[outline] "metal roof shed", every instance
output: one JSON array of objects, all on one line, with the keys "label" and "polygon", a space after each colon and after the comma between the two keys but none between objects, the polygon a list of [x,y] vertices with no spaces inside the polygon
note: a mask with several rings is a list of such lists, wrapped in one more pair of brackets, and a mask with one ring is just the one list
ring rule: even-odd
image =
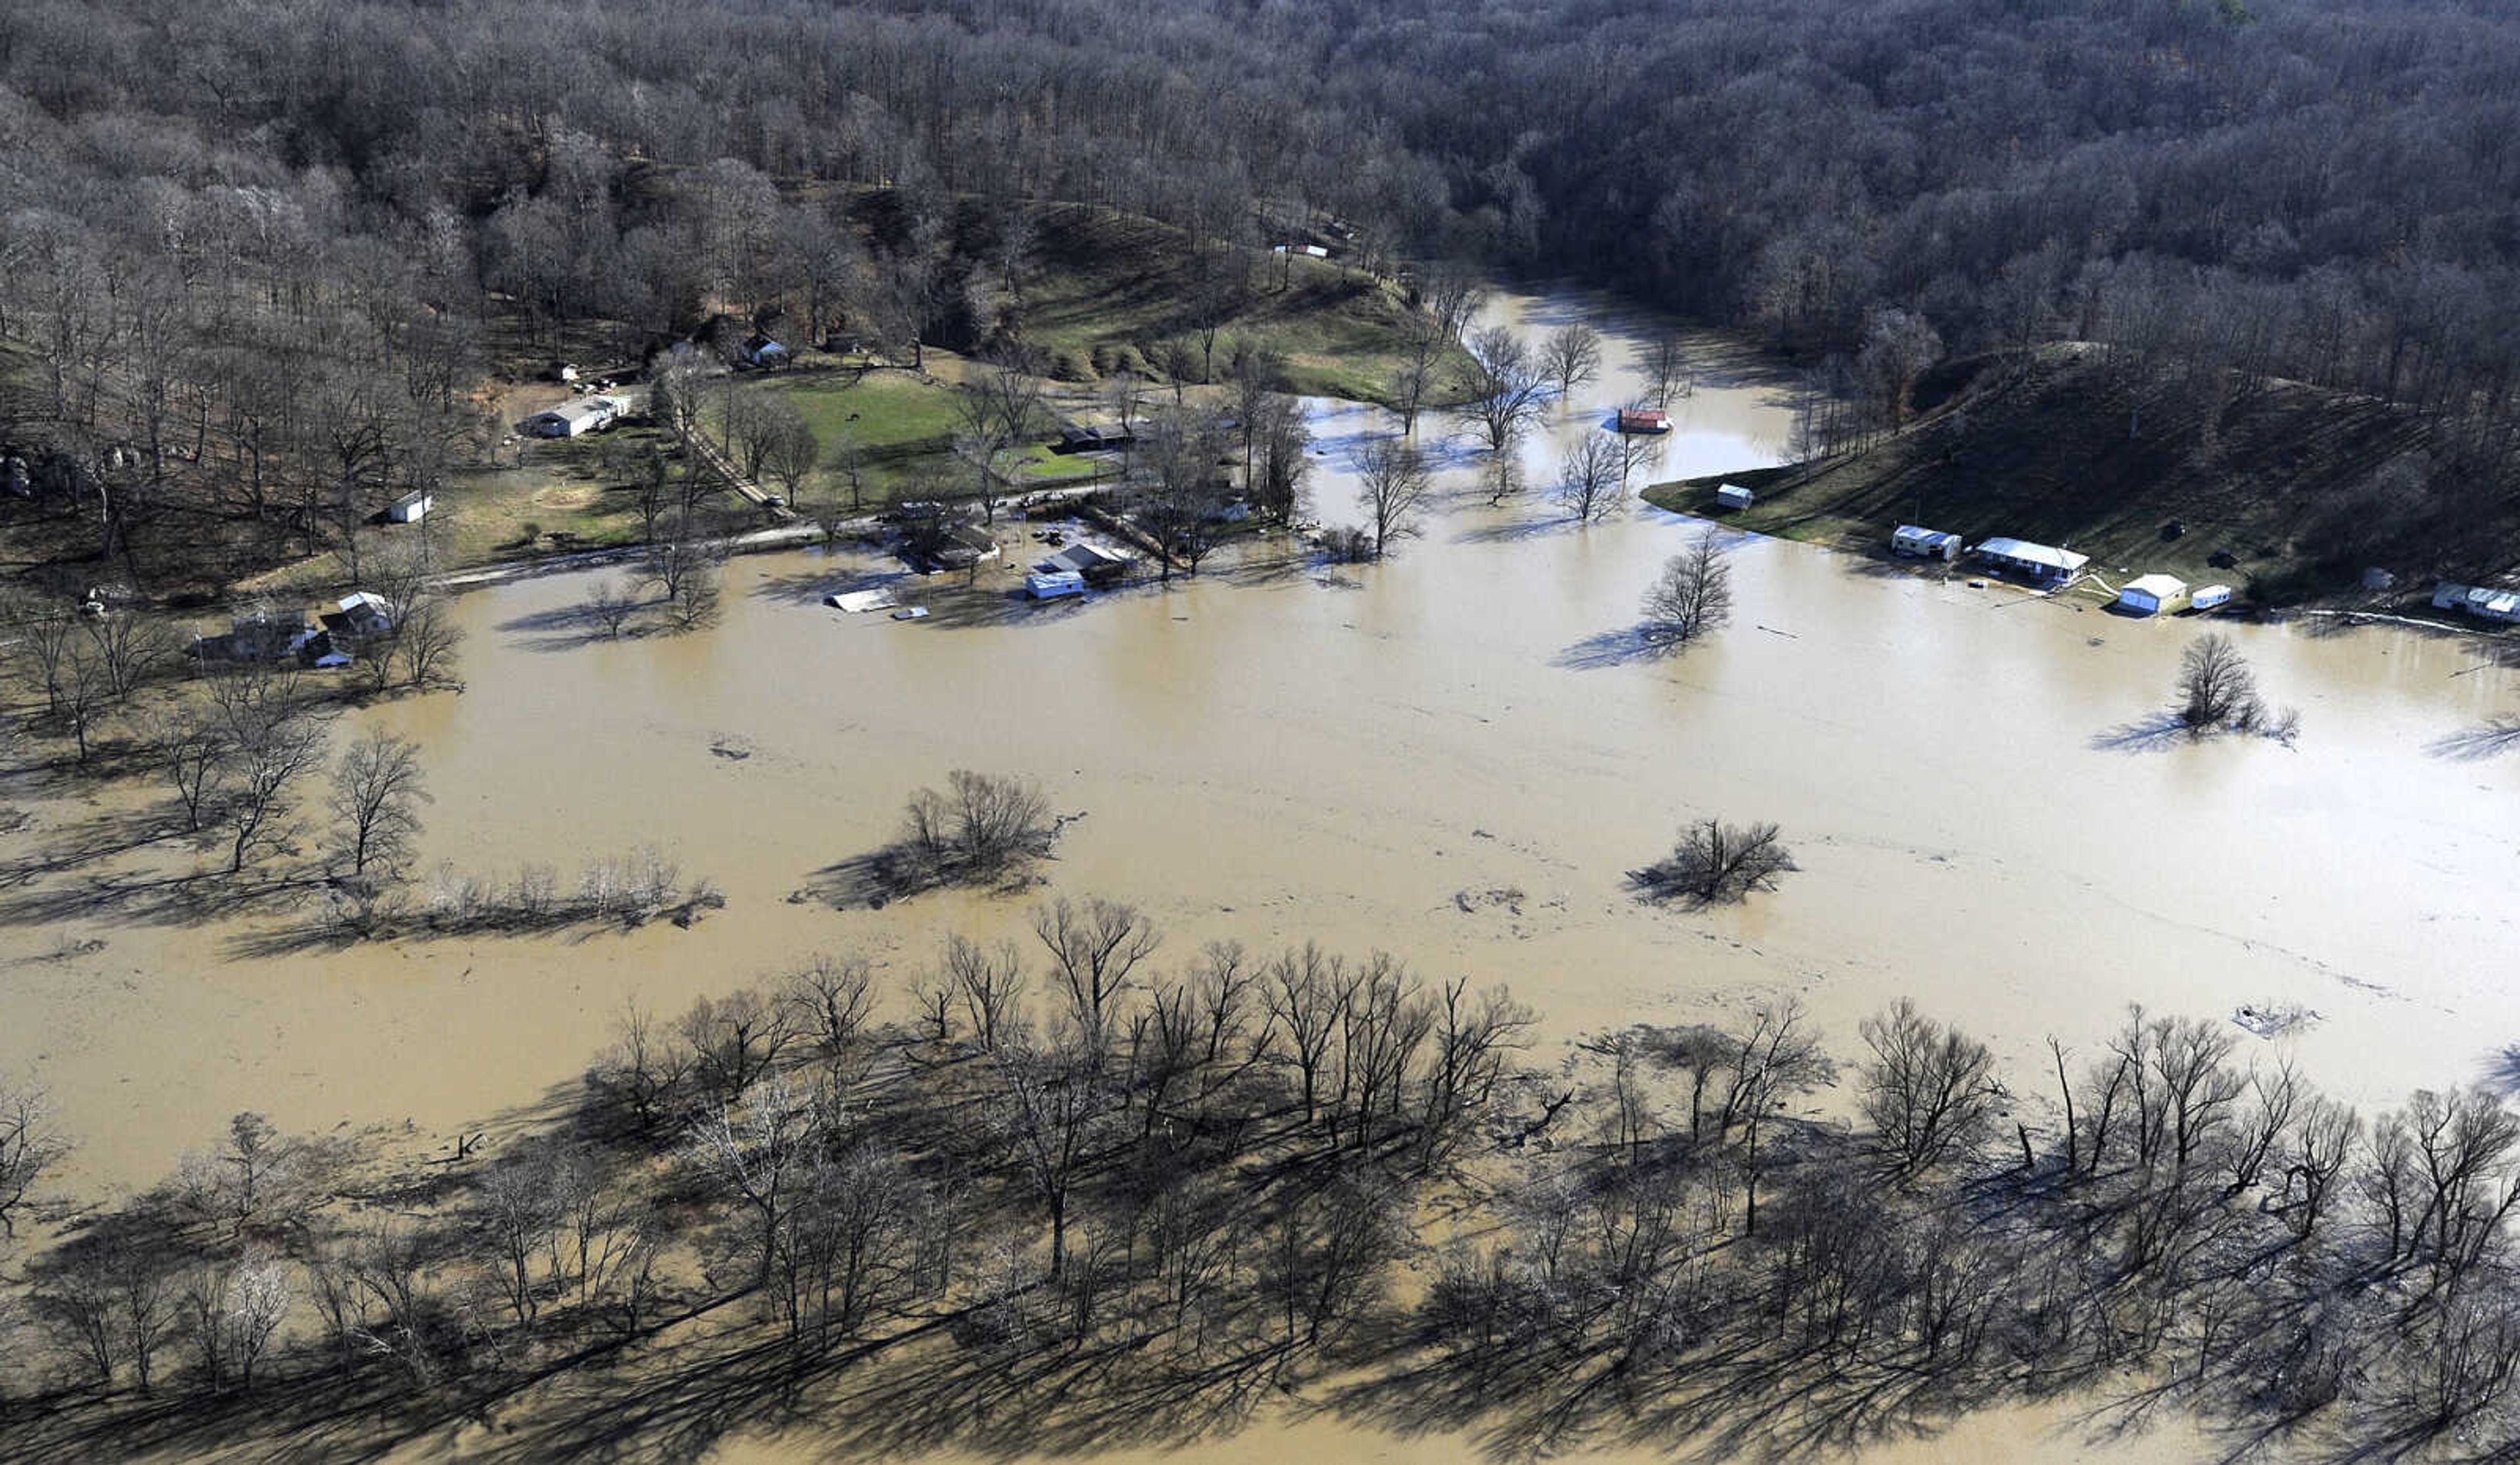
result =
[{"label": "metal roof shed", "polygon": [[2185,582],[2166,573],[2150,573],[2130,581],[2120,589],[2115,604],[2118,609],[2143,616],[2175,613],[2188,606],[2188,587]]}]

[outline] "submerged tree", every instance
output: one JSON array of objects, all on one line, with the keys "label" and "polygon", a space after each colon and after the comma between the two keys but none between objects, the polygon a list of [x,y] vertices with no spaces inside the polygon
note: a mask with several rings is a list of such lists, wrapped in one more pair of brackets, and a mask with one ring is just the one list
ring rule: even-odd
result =
[{"label": "submerged tree", "polygon": [[1711,526],[1701,531],[1682,553],[1669,559],[1643,600],[1642,614],[1648,635],[1664,644],[1686,644],[1729,622],[1732,611],[1731,570],[1720,530]]},{"label": "submerged tree", "polygon": [[903,842],[930,879],[949,881],[985,881],[1001,876],[1018,862],[1046,852],[1053,831],[1047,796],[1028,780],[957,769],[949,774],[946,790],[922,789],[912,797],[905,809]]},{"label": "submerged tree", "polygon": [[1396,541],[1418,533],[1418,523],[1431,492],[1431,476],[1422,453],[1407,441],[1384,439],[1366,444],[1351,455],[1351,465],[1359,479],[1358,500],[1367,515],[1372,541],[1371,554],[1375,561],[1384,557]]},{"label": "submerged tree", "polygon": [[1662,897],[1685,896],[1703,903],[1738,901],[1754,891],[1775,889],[1778,876],[1798,869],[1775,822],[1733,826],[1711,817],[1686,825],[1672,854],[1637,872],[1635,879],[1650,896]]},{"label": "submerged tree", "polygon": [[2193,735],[2216,731],[2261,732],[2288,744],[2298,735],[2300,716],[2292,708],[2271,712],[2258,693],[2254,671],[2228,636],[2210,631],[2191,642],[2182,655],[2177,689],[2181,702],[2177,714],[2181,723]]}]

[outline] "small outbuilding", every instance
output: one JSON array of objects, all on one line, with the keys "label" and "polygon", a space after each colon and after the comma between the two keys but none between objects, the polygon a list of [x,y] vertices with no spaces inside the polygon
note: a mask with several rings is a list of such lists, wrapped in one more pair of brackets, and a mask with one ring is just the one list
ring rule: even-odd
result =
[{"label": "small outbuilding", "polygon": [[1728,482],[1720,485],[1716,490],[1715,501],[1720,508],[1730,511],[1735,511],[1751,507],[1755,496],[1751,488]]},{"label": "small outbuilding", "polygon": [[1981,542],[1972,551],[1978,559],[1994,568],[2007,572],[2039,584],[2053,586],[2068,582],[2088,565],[2090,557],[2065,549],[1999,535]]},{"label": "small outbuilding", "polygon": [[2215,583],[2196,589],[2189,598],[2190,609],[2200,612],[2209,612],[2228,605],[2233,597],[2233,589],[2227,584]]},{"label": "small outbuilding", "polygon": [[433,495],[427,490],[416,490],[397,499],[385,511],[386,522],[399,524],[414,523],[424,518],[433,509]]},{"label": "small outbuilding", "polygon": [[1125,447],[1134,442],[1134,434],[1116,424],[1072,424],[1061,428],[1059,441],[1053,450],[1064,454],[1082,453]]},{"label": "small outbuilding", "polygon": [[1045,573],[1071,572],[1078,574],[1088,585],[1102,585],[1117,579],[1124,574],[1132,562],[1130,557],[1088,542],[1076,541],[1036,563],[1035,569]]},{"label": "small outbuilding", "polygon": [[2115,609],[2138,616],[2175,614],[2190,605],[2189,588],[2185,582],[2166,573],[2151,573],[2129,582],[2118,591]]},{"label": "small outbuilding", "polygon": [[1026,576],[1026,590],[1031,599],[1041,601],[1085,595],[1087,586],[1082,574],[1073,571],[1041,572],[1035,571]]},{"label": "small outbuilding", "polygon": [[1621,408],[1617,414],[1615,428],[1621,434],[1657,435],[1671,433],[1672,425],[1665,411],[1658,409],[1635,408]]},{"label": "small outbuilding", "polygon": [[1891,548],[1895,554],[1912,557],[1934,559],[1950,562],[1957,560],[1962,548],[1961,537],[1956,533],[1941,531],[1911,525],[1901,525],[1895,528],[1891,540]]}]

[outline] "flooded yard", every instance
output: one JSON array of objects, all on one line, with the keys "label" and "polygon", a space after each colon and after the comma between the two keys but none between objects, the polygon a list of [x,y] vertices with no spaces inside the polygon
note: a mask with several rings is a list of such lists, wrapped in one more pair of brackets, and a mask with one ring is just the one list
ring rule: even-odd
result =
[{"label": "flooded yard", "polygon": [[[2096,608],[1778,541],[1738,545],[1732,625],[1683,655],[1656,656],[1634,634],[1640,594],[1697,525],[1637,504],[1613,523],[1575,527],[1540,492],[1555,454],[1537,444],[1527,493],[1490,509],[1457,449],[1424,532],[1385,565],[1332,568],[1261,552],[1178,582],[1039,607],[1017,600],[1019,553],[914,623],[823,609],[824,593],[891,569],[854,551],[738,559],[718,626],[687,635],[597,640],[572,615],[593,576],[531,578],[464,597],[466,692],[396,702],[358,715],[419,741],[434,797],[421,864],[487,874],[652,846],[725,890],[727,907],[695,927],[299,949],[257,939],[268,917],[184,927],[89,919],[0,930],[0,1066],[51,1083],[83,1145],[72,1185],[145,1184],[236,1109],[260,1108],[291,1130],[397,1120],[446,1136],[572,1081],[626,999],[665,1010],[826,952],[866,955],[904,992],[945,929],[1020,931],[1027,902],[959,895],[836,910],[825,871],[890,839],[906,795],[959,766],[1036,778],[1069,823],[1046,871],[1051,893],[1106,894],[1144,906],[1181,958],[1212,939],[1392,949],[1427,975],[1508,983],[1542,1013],[1541,1064],[1576,1035],[1633,1022],[1716,1018],[1782,988],[1802,994],[1842,1055],[1860,1018],[1901,995],[1988,1038],[2034,1093],[2048,1033],[2088,1053],[2127,1003],[2208,1016],[2298,1007],[2318,1015],[2283,1040],[2320,1083],[2363,1104],[2504,1074],[2520,1014],[2506,972],[2520,936],[2511,800],[2520,765],[2481,730],[2520,690],[2459,637],[2312,624],[2229,627],[2272,701],[2302,710],[2298,746],[2246,737],[2194,743],[2160,728],[2190,621],[2119,619]],[[1688,910],[1640,904],[1626,873],[1664,852],[1684,819],[1777,820],[1803,870],[1741,907]],[[1659,478],[1759,465],[1779,454],[1786,415],[1773,388],[1716,365],[1681,410]],[[1388,421],[1376,412],[1319,404],[1314,497],[1326,521],[1354,518],[1341,447]],[[1635,337],[1614,336],[1612,368],[1552,429],[1560,444],[1633,393]],[[1986,1459],[2022,1457],[2002,1415],[1975,1428]],[[1575,302],[1508,298],[1499,308],[1524,324],[1554,319]],[[1418,1441],[1388,1458],[1452,1457]]]}]

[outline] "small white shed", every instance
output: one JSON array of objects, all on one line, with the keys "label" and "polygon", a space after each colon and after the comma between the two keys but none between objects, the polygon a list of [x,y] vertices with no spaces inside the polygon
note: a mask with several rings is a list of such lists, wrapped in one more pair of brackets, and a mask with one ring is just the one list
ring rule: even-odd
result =
[{"label": "small white shed", "polygon": [[2188,597],[2191,609],[2201,612],[2219,609],[2228,604],[2233,597],[2233,589],[2228,585],[2218,583],[2198,588]]},{"label": "small white shed", "polygon": [[2115,605],[2120,610],[2141,616],[2172,614],[2188,607],[2189,589],[2185,582],[2166,573],[2152,573],[2132,580],[2119,590]]},{"label": "small white shed", "polygon": [[1749,508],[1754,500],[1753,491],[1746,487],[1732,483],[1722,483],[1717,490],[1715,496],[1718,507],[1728,510],[1737,510]]},{"label": "small white shed", "polygon": [[433,507],[433,495],[426,490],[417,490],[394,501],[385,512],[386,522],[400,524],[417,522],[427,516]]},{"label": "small white shed", "polygon": [[1026,582],[1028,595],[1034,600],[1045,601],[1059,598],[1085,595],[1086,586],[1083,574],[1074,571],[1037,572],[1028,574]]}]

